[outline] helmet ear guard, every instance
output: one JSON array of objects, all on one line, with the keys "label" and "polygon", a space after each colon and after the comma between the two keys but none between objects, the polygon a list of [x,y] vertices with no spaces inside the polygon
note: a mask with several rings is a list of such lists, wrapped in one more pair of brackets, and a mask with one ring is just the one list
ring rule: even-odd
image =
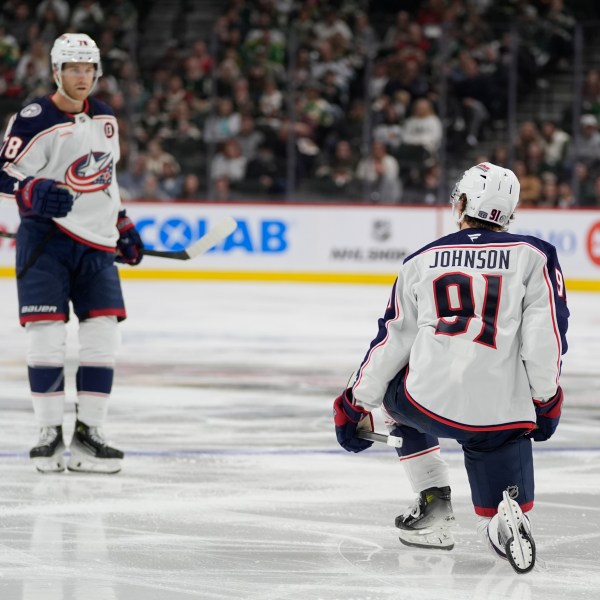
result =
[{"label": "helmet ear guard", "polygon": [[55,81],[59,89],[62,90],[62,69],[65,63],[87,63],[94,64],[96,68],[93,88],[98,80],[102,75],[102,68],[99,48],[93,39],[86,34],[74,33],[66,33],[57,38],[54,43],[50,54],[52,67]]},{"label": "helmet ear guard", "polygon": [[500,167],[491,163],[481,163],[466,171],[463,176],[457,183],[451,196],[451,202],[453,206],[453,214],[455,214],[457,204],[462,195],[466,195],[466,202],[461,216],[456,222],[460,224],[465,215],[497,225],[506,230],[519,199],[520,185],[516,176],[511,170]]}]

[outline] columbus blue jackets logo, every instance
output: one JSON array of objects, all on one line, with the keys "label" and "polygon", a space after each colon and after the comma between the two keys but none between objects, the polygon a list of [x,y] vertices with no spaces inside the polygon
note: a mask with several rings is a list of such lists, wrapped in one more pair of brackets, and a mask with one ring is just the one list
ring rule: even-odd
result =
[{"label": "columbus blue jackets logo", "polygon": [[72,163],[68,168],[65,175],[65,183],[75,192],[80,193],[88,193],[104,191],[108,194],[107,188],[111,185],[113,174],[113,159],[112,154],[108,153],[90,151],[88,155],[82,156]]}]

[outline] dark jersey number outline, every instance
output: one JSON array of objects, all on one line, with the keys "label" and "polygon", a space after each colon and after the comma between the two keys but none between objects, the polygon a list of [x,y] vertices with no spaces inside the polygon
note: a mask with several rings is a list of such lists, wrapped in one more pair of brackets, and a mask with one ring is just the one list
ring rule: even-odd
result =
[{"label": "dark jersey number outline", "polygon": [[[438,322],[436,328],[436,334],[455,336],[465,333],[471,320],[475,315],[475,301],[473,293],[473,278],[463,273],[447,273],[434,280],[433,286]],[[473,341],[496,349],[497,320],[502,283],[502,276],[494,275],[483,275],[486,285],[483,301],[482,314],[483,325],[480,332]],[[459,304],[451,301],[451,292],[454,292]]]}]

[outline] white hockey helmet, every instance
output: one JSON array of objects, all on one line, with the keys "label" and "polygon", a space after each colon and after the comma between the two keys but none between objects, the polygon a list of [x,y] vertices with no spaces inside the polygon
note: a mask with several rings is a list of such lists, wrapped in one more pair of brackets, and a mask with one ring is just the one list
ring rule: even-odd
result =
[{"label": "white hockey helmet", "polygon": [[65,63],[93,63],[96,67],[94,85],[102,74],[102,69],[99,48],[93,39],[86,34],[76,33],[66,33],[56,39],[51,50],[51,62],[55,81],[60,90],[62,86],[61,74],[62,68]]},{"label": "white hockey helmet", "polygon": [[451,202],[454,210],[457,203],[464,193],[466,197],[466,203],[463,214],[498,225],[506,229],[519,200],[520,184],[516,176],[512,171],[487,162],[484,162],[468,169],[457,183],[451,197]]}]

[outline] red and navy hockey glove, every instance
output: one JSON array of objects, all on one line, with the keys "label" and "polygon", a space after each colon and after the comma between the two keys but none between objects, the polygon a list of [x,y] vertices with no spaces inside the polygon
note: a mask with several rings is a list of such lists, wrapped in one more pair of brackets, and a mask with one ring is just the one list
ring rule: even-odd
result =
[{"label": "red and navy hockey glove", "polygon": [[559,385],[557,391],[554,396],[544,403],[534,399],[534,403],[537,417],[537,427],[529,435],[534,441],[544,441],[549,439],[554,433],[559,423],[561,412],[561,408],[563,400],[563,393],[562,389]]},{"label": "red and navy hockey glove", "polygon": [[118,262],[135,266],[139,264],[143,257],[144,245],[140,236],[134,224],[126,214],[126,210],[122,209],[118,215],[117,226],[119,233],[119,238],[117,242],[117,253],[115,259]]},{"label": "red and navy hockey glove", "polygon": [[338,443],[347,451],[358,453],[370,447],[374,442],[361,439],[355,436],[358,429],[363,429],[373,432],[373,422],[371,413],[358,406],[353,405],[352,400],[352,391],[350,388],[345,390],[342,394],[335,399],[333,409],[335,428]]},{"label": "red and navy hockey glove", "polygon": [[48,218],[58,218],[66,216],[72,208],[74,199],[73,195],[69,189],[63,184],[58,183],[54,180],[50,179],[28,177],[20,183],[15,195],[20,212],[24,215],[37,215]]}]

